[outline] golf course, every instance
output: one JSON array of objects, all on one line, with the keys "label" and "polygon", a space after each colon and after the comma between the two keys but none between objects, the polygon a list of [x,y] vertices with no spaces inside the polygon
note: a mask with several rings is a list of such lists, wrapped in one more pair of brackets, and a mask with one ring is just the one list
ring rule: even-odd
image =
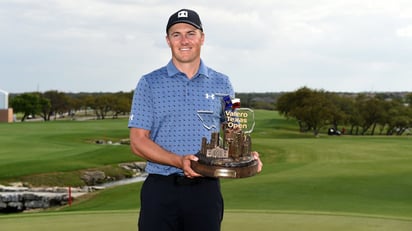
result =
[{"label": "golf course", "polygon": [[[222,227],[222,231],[270,231],[274,230],[289,231],[379,231],[412,231],[412,136],[351,136],[347,135],[335,136],[327,136],[327,126],[317,138],[310,132],[300,134],[296,121],[284,119],[275,111],[255,110],[256,124],[252,137],[253,149],[259,152],[263,163],[263,171],[256,176],[240,179],[222,179],[221,184],[225,205],[225,213]],[[33,185],[64,186],[80,186],[82,181],[78,178],[78,172],[87,169],[110,169],[120,163],[127,162],[142,161],[131,153],[128,145],[104,145],[96,144],[95,140],[116,141],[128,138],[127,119],[107,119],[103,120],[75,120],[0,124],[0,184],[5,185],[12,182],[28,182]],[[0,231],[36,231],[53,230],[66,231],[137,230],[137,221],[140,204],[139,198],[141,182],[115,187],[93,192],[75,200],[72,205],[40,211],[34,211],[12,214],[0,214]]]}]

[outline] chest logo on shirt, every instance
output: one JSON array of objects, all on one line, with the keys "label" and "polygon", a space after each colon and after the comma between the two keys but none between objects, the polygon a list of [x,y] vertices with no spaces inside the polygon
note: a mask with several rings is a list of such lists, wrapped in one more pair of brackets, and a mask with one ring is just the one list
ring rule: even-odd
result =
[{"label": "chest logo on shirt", "polygon": [[206,93],[205,96],[206,99],[210,99],[209,98],[213,100],[215,99],[215,95],[214,94],[210,94]]}]

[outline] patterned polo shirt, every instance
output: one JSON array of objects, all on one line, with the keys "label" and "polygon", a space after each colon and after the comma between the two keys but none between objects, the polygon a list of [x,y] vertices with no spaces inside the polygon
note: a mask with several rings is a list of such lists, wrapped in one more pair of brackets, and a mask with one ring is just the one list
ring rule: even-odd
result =
[{"label": "patterned polo shirt", "polygon": [[[191,79],[177,69],[171,61],[166,66],[156,70],[146,75],[142,76],[137,85],[134,94],[130,117],[128,128],[141,128],[150,131],[150,138],[164,149],[179,155],[195,154],[200,150],[202,137],[210,138],[211,132],[219,131],[222,106],[222,97],[226,95],[234,96],[234,91],[229,79],[226,75],[220,73],[208,67],[201,61],[198,73]],[[174,167],[159,164],[148,161],[146,171],[150,173],[165,175],[169,175],[175,173],[182,173],[182,170]]]}]

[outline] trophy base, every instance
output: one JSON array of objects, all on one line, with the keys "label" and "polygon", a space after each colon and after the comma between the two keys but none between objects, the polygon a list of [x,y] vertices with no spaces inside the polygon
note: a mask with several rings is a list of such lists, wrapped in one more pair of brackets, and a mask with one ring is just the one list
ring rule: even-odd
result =
[{"label": "trophy base", "polygon": [[191,168],[196,172],[204,176],[210,177],[221,178],[243,178],[250,177],[256,174],[258,169],[258,162],[255,160],[251,160],[247,165],[241,164],[241,166],[236,166],[236,162],[232,163],[230,167],[225,166],[213,165],[203,163],[196,161],[191,161]]}]

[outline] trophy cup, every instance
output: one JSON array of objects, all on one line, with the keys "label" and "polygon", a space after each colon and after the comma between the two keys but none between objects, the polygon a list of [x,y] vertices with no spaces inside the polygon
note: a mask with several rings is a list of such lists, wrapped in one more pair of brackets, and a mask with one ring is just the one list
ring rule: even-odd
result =
[{"label": "trophy cup", "polygon": [[[202,138],[201,150],[196,155],[199,161],[191,161],[191,166],[194,171],[204,176],[222,178],[243,178],[252,176],[257,173],[258,163],[251,154],[251,139],[250,134],[253,130],[255,123],[253,110],[246,108],[240,108],[240,99],[231,99],[230,96],[222,96],[222,111],[220,116],[221,122],[220,131],[212,132],[209,143],[206,137]],[[201,111],[197,113],[207,129],[203,117],[214,112]]]}]

